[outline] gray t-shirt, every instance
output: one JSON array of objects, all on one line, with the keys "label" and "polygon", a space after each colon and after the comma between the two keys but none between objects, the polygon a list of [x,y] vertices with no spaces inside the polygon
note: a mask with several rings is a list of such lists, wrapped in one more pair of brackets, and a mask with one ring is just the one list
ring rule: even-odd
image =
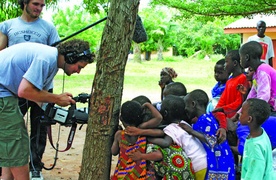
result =
[{"label": "gray t-shirt", "polygon": [[58,71],[57,63],[58,53],[57,48],[42,44],[38,43],[29,42],[27,43],[20,43],[0,51],[0,59],[1,63],[0,74],[0,97],[17,96],[18,92],[18,88],[21,81],[23,77],[31,83],[40,90],[48,90],[52,87],[51,83],[54,77]]},{"label": "gray t-shirt", "polygon": [[1,22],[0,25],[0,31],[8,37],[8,46],[12,46],[12,45],[24,42],[35,42],[43,44],[50,45],[60,40],[60,38],[54,25],[40,18],[32,22],[26,22],[19,17]]}]

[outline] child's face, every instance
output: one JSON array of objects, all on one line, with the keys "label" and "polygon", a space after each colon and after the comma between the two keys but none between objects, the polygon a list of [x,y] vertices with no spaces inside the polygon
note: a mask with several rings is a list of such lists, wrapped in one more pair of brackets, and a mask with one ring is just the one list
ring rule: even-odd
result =
[{"label": "child's face", "polygon": [[244,68],[248,68],[249,67],[248,60],[248,56],[247,58],[248,55],[244,53],[240,52],[240,65]]},{"label": "child's face", "polygon": [[248,105],[247,101],[245,101],[242,106],[242,109],[239,117],[240,121],[241,124],[243,125],[247,125],[249,120],[250,120],[251,116],[250,117],[248,113],[249,107],[249,103]]},{"label": "child's face", "polygon": [[231,74],[233,71],[234,70],[236,61],[234,61],[230,58],[232,57],[226,56],[225,59],[225,69],[227,72],[227,73]]},{"label": "child's face", "polygon": [[227,72],[224,68],[224,65],[218,64],[216,64],[214,68],[214,79],[215,77],[216,81],[220,82],[224,82],[227,81],[228,77],[228,73]]},{"label": "child's face", "polygon": [[163,71],[161,71],[160,76],[160,82],[164,83],[162,84],[167,84],[171,82],[172,80],[171,76],[165,72]]}]

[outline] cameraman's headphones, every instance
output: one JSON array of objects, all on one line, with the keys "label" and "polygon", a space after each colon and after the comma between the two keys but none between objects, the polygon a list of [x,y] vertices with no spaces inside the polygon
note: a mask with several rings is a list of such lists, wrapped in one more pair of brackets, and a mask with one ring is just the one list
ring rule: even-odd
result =
[{"label": "cameraman's headphones", "polygon": [[71,52],[67,52],[65,55],[64,53],[65,61],[67,64],[74,64],[78,62],[80,57],[85,56],[87,56],[88,60],[86,60],[90,63],[92,61],[91,56],[92,58],[92,54],[90,50],[91,49],[88,49],[84,51],[80,53],[79,53],[75,51]]}]

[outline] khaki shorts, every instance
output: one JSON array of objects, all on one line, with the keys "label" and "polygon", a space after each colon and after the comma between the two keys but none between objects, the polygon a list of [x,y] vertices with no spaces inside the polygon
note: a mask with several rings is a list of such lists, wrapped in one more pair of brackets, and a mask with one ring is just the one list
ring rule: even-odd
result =
[{"label": "khaki shorts", "polygon": [[26,165],[29,161],[29,139],[26,127],[24,121],[23,117],[18,106],[18,99],[14,97],[6,97],[4,98],[0,98],[0,167],[16,167]]}]

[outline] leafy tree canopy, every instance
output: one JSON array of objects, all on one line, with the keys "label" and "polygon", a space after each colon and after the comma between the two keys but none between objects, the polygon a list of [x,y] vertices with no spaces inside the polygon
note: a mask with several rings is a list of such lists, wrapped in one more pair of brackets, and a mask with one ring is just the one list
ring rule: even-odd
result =
[{"label": "leafy tree canopy", "polygon": [[[178,9],[184,17],[193,17],[194,15],[207,16],[240,16],[238,15],[245,16],[249,16],[253,14],[261,13],[266,14],[272,14],[276,13],[276,0],[151,0],[151,3],[155,5],[162,5],[173,8]],[[108,7],[109,0],[83,0],[86,7],[89,7],[89,11],[94,13],[99,11],[100,8],[104,8]],[[54,0],[52,1],[58,1]]]},{"label": "leafy tree canopy", "polygon": [[[151,0],[152,5],[162,5],[173,8],[178,9],[183,17],[193,17],[196,15],[207,17],[206,16],[212,17],[217,16],[245,16],[249,17],[253,14],[276,14],[276,0]],[[0,21],[14,17],[18,16],[21,13],[17,0],[0,0]],[[91,14],[99,13],[102,8],[107,12],[108,7],[110,0],[83,0],[84,8],[88,10]],[[55,7],[60,0],[51,0],[47,2],[46,7]],[[71,2],[68,0],[64,0],[66,1]]]},{"label": "leafy tree canopy", "polygon": [[184,17],[193,17],[194,15],[207,16],[237,16],[241,15],[242,16],[247,17],[253,14],[276,14],[276,0],[152,0],[152,4],[159,5],[163,5],[174,8],[179,10]]},{"label": "leafy tree canopy", "polygon": [[172,19],[172,15],[173,13],[169,11],[169,9],[164,7],[160,7],[158,8],[145,8],[140,11],[139,14],[142,18],[143,24],[147,32],[148,38],[147,42],[141,43],[141,48],[142,52],[148,51],[152,51],[157,50],[157,42],[162,39],[162,45],[165,50],[172,45],[172,40],[173,42],[175,36],[171,36],[173,23]]}]

